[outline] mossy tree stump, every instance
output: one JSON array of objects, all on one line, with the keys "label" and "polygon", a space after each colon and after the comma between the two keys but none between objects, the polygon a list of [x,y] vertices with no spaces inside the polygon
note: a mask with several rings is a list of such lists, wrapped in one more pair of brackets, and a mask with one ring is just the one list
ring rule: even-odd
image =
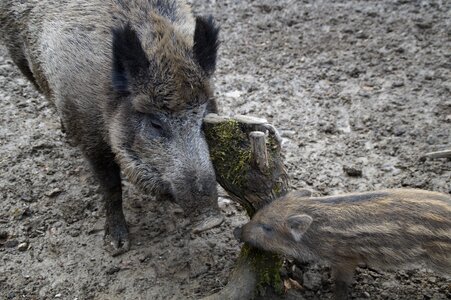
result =
[{"label": "mossy tree stump", "polygon": [[[242,205],[250,217],[258,210],[268,203],[288,192],[289,188],[289,182],[281,153],[281,140],[275,128],[264,119],[245,116],[226,117],[210,114],[204,120],[204,131],[210,150],[210,154],[216,173],[218,183],[226,190],[233,200]],[[251,299],[258,295],[264,295],[268,288],[281,292],[283,286],[279,271],[282,265],[282,258],[277,255],[256,249],[244,244],[237,262],[226,287],[218,293],[204,299],[220,299],[235,300]]]}]

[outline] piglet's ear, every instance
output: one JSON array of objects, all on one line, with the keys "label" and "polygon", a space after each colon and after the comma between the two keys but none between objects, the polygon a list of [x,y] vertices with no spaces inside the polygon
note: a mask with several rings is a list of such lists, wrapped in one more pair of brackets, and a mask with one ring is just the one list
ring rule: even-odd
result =
[{"label": "piglet's ear", "polygon": [[149,61],[142,47],[141,42],[135,30],[128,23],[122,27],[112,29],[113,45],[112,85],[115,92],[121,95],[128,95],[130,82],[146,72],[149,67]]},{"label": "piglet's ear", "polygon": [[297,242],[299,242],[304,234],[310,226],[313,220],[314,219],[310,216],[305,214],[302,214],[298,215],[293,215],[287,218],[286,223],[287,226],[289,231],[292,235],[294,240]]},{"label": "piglet's ear", "polygon": [[206,73],[210,76],[212,75],[214,71],[216,66],[216,62],[217,52],[219,44],[218,38],[219,32],[219,27],[215,23],[211,16],[206,18],[202,17],[196,17],[196,21],[194,37],[194,45],[193,47],[194,57],[197,62]]}]

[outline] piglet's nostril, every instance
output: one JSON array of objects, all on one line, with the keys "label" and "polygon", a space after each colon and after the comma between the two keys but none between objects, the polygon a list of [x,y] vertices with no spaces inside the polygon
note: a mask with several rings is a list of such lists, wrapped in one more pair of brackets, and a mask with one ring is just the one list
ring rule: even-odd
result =
[{"label": "piglet's nostril", "polygon": [[236,240],[240,242],[242,242],[241,238],[242,232],[242,227],[238,227],[234,229],[233,234]]}]

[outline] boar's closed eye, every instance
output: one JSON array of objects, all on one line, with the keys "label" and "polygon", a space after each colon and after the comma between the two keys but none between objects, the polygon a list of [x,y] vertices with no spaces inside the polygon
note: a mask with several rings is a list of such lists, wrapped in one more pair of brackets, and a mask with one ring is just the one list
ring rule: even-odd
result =
[{"label": "boar's closed eye", "polygon": [[139,113],[140,116],[142,121],[143,127],[143,129],[145,133],[148,138],[157,138],[164,137],[168,135],[168,132],[163,120],[158,116],[153,114],[149,114]]},{"label": "boar's closed eye", "polygon": [[158,118],[154,116],[150,115],[148,120],[150,124],[154,129],[159,131],[163,130],[163,125],[162,121]]},{"label": "boar's closed eye", "polygon": [[273,228],[270,226],[266,224],[260,224],[261,227],[264,231],[269,233],[273,231]]}]

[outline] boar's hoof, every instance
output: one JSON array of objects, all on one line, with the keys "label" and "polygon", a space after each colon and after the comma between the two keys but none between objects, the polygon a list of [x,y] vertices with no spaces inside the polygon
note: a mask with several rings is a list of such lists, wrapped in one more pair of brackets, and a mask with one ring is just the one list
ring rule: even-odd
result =
[{"label": "boar's hoof", "polygon": [[114,223],[107,222],[106,226],[105,233],[104,241],[105,245],[112,256],[117,256],[126,252],[130,249],[130,242],[128,230],[127,226],[124,219],[124,222]]},{"label": "boar's hoof", "polygon": [[195,225],[193,230],[191,232],[197,234],[210,229],[218,226],[221,225],[224,220],[224,217],[221,215],[216,215],[218,216],[214,216],[208,217],[204,220],[196,224]]}]

